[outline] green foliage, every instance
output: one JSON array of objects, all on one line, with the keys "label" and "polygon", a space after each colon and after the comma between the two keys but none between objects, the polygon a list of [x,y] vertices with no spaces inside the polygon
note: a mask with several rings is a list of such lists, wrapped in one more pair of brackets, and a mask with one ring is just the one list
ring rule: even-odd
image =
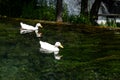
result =
[{"label": "green foliage", "polygon": [[113,27],[113,28],[117,27],[117,23],[116,25],[115,20],[110,20],[112,21],[107,20],[107,25]]},{"label": "green foliage", "polygon": [[32,2],[31,1],[28,5],[24,5],[23,8],[21,17],[26,18],[31,18],[32,19],[37,18],[38,13],[34,8],[34,6]]},{"label": "green foliage", "polygon": [[[36,6],[32,4],[34,3],[32,3],[28,4],[26,7],[25,5],[22,12],[22,16],[20,17],[26,18],[37,19],[44,20],[55,21],[56,17],[56,13],[54,5],[49,6],[45,5],[42,4],[36,7],[34,7]],[[69,15],[67,10],[67,6],[65,5],[64,4],[64,8],[62,16],[64,22],[79,23],[88,24],[92,24],[90,23],[89,14],[88,16],[80,15]],[[43,3],[45,4],[44,1]]]},{"label": "green foliage", "polygon": [[63,10],[62,17],[64,22],[69,22],[69,14],[67,13],[69,13],[67,9],[67,4],[64,4],[63,6]]},{"label": "green foliage", "polygon": [[38,9],[39,15],[39,19],[43,20],[54,21],[55,21],[55,16],[56,18],[55,13],[55,9],[52,7],[44,6],[46,7],[39,7]]},{"label": "green foliage", "polygon": [[76,23],[90,24],[89,25],[91,24],[90,19],[88,14],[88,16],[80,15],[69,15],[71,16],[65,15],[69,17],[67,17],[67,22]]},{"label": "green foliage", "polygon": [[118,26],[116,22],[113,20],[107,20],[107,22],[105,24],[101,23],[100,26],[108,27],[109,26],[115,28]]},{"label": "green foliage", "polygon": [[81,23],[86,24],[91,24],[90,20],[90,16],[88,15],[86,16],[82,14],[78,15],[69,15],[69,12],[67,10],[67,4],[64,5],[63,16],[62,14],[63,21],[73,23],[79,23],[77,24]]},{"label": "green foliage", "polygon": [[34,19],[48,20],[52,21],[55,20],[55,11],[54,7],[50,6],[46,6],[46,5],[39,6],[33,5],[32,1],[30,4],[24,6],[23,8],[21,17],[25,18]]},{"label": "green foliage", "polygon": [[[0,15],[3,15],[11,17],[19,17],[31,19],[38,19],[42,20],[55,21],[56,19],[56,15],[55,2],[54,0],[52,1],[51,2],[48,7],[46,0],[40,0],[40,1],[39,5],[37,5],[35,0],[23,1],[19,0],[15,1],[14,0],[8,1],[10,0],[6,0],[4,1],[0,1]],[[83,16],[84,15],[78,16],[80,15],[76,16],[77,15],[73,16],[75,15],[69,15],[67,10],[67,6],[65,3],[64,5],[63,9],[64,8],[62,16],[64,22],[79,23],[90,24],[89,17]]]},{"label": "green foliage", "polygon": [[[15,0],[17,1],[11,0],[0,0],[0,14],[4,16],[15,17],[19,17],[21,13],[21,9],[22,7],[21,2],[23,1],[19,0]],[[19,3],[19,4],[18,5],[18,3]]]}]

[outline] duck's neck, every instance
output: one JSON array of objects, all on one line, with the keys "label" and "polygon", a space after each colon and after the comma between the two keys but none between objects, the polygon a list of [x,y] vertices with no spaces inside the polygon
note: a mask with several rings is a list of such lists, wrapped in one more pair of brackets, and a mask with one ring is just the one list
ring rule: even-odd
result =
[{"label": "duck's neck", "polygon": [[38,26],[36,24],[35,29],[38,29]]}]

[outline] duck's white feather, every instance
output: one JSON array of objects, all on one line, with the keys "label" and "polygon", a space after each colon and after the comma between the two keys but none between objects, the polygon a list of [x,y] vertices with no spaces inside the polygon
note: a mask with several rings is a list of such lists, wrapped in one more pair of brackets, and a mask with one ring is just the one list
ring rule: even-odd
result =
[{"label": "duck's white feather", "polygon": [[40,48],[40,52],[45,53],[53,53],[53,51],[45,50],[47,49]]},{"label": "duck's white feather", "polygon": [[33,30],[37,30],[38,28],[39,27],[35,27],[21,22],[20,23],[22,29]]},{"label": "duck's white feather", "polygon": [[46,42],[40,41],[41,48],[44,49],[55,52],[55,51],[59,51],[59,48],[57,46],[50,44]]}]

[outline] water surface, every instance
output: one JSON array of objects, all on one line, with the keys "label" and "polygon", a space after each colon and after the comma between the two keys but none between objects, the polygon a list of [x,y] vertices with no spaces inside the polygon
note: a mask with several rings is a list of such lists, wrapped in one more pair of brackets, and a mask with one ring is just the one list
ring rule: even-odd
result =
[{"label": "water surface", "polygon": [[[115,34],[115,31],[108,30],[104,30],[92,32],[90,32],[86,29],[81,30],[83,29],[73,26],[74,27],[64,26],[59,26],[47,25],[43,24],[44,28],[39,31],[43,33],[42,38],[37,38],[34,32],[32,33],[21,35],[19,32],[20,27],[19,23],[12,24],[10,23],[5,23],[1,22],[0,25],[0,80],[119,80],[120,78],[120,34]],[[59,54],[64,56],[59,60],[55,60],[53,54],[44,54],[39,51],[40,46],[39,44],[39,40],[45,41],[50,43],[53,44],[57,41],[59,41],[63,44],[64,48],[60,50]]]}]

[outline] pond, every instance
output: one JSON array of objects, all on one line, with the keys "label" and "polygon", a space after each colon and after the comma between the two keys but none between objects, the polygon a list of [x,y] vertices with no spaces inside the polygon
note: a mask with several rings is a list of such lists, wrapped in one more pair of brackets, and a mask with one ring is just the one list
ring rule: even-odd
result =
[{"label": "pond", "polygon": [[[119,80],[120,78],[120,34],[115,32],[111,30],[99,30],[95,32],[90,32],[86,30],[82,30],[82,29],[75,26],[70,27],[69,25],[65,26],[58,26],[48,25],[43,24],[44,29],[40,29],[40,32],[42,32],[42,36],[41,38],[37,38],[34,32],[26,34],[20,34],[20,26],[17,22],[13,24],[12,23],[0,22],[0,80]],[[57,41],[60,41],[64,47],[63,50],[61,47],[59,54],[64,56],[60,59],[62,60],[57,60],[55,59],[53,54],[46,54],[42,53],[39,51],[40,47],[39,41],[41,40],[53,44]]]}]

